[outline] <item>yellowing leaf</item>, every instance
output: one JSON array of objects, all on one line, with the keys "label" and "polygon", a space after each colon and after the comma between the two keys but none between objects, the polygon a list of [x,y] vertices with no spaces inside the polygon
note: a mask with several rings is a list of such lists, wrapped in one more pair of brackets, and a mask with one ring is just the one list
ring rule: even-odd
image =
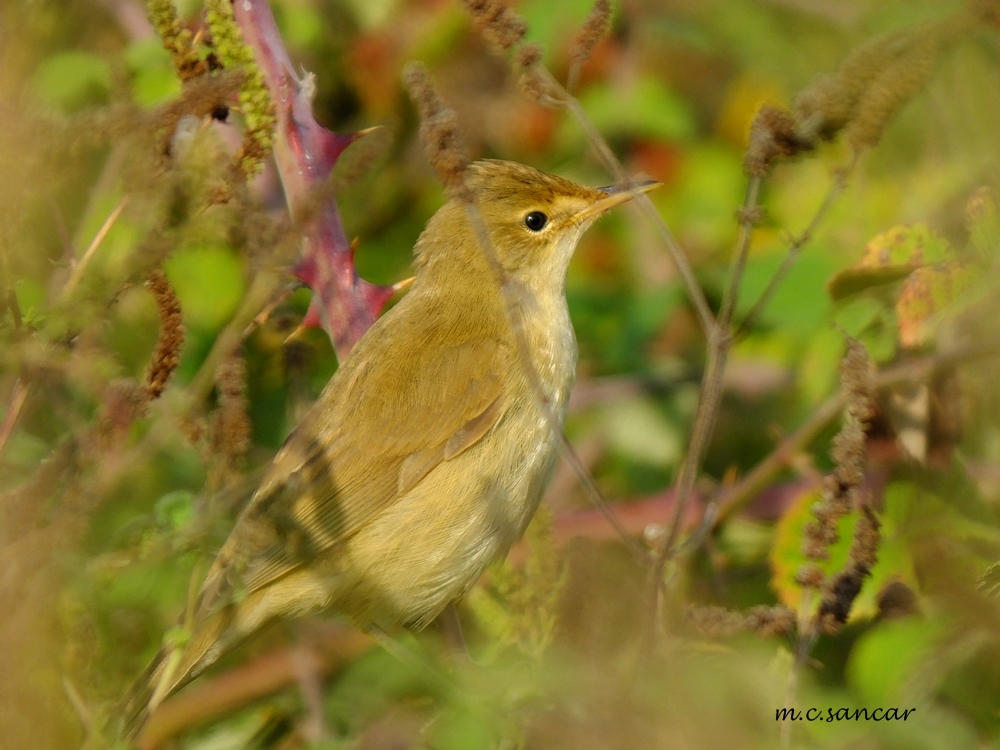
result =
[{"label": "yellowing leaf", "polygon": [[949,260],[952,256],[952,252],[946,240],[935,234],[928,226],[921,224],[899,225],[877,235],[866,245],[860,266],[874,268],[905,264],[923,265]]},{"label": "yellowing leaf", "polygon": [[[799,571],[805,565],[813,562],[802,551],[805,526],[815,520],[810,508],[820,500],[820,489],[814,489],[805,492],[788,508],[776,526],[774,542],[768,560],[772,571],[771,585],[781,603],[793,609],[799,609],[803,600],[803,587],[795,581]],[[917,588],[911,557],[903,539],[898,535],[896,523],[887,504],[893,499],[887,496],[885,513],[880,512],[881,536],[876,563],[851,611],[850,620],[873,617],[877,611],[877,597],[880,590],[891,581],[901,581],[913,588]],[[858,514],[856,510],[838,521],[839,540],[829,548],[829,559],[817,563],[827,576],[839,572],[846,563]],[[815,596],[812,604],[817,606],[820,597]]]},{"label": "yellowing leaf", "polygon": [[929,335],[931,319],[954,301],[972,283],[971,270],[962,263],[937,263],[917,269],[904,283],[896,303],[900,344],[904,347],[919,347],[927,341]]},{"label": "yellowing leaf", "polygon": [[[771,584],[781,603],[793,609],[798,609],[802,602],[804,588],[795,580],[803,565],[813,562],[804,555],[802,548],[806,526],[815,519],[810,509],[821,500],[821,490],[817,488],[805,492],[788,507],[776,526],[774,541],[769,557],[769,563],[772,571]],[[828,560],[819,562],[819,567],[828,575],[842,567],[847,558],[854,518],[847,516],[838,522],[839,541],[830,547],[830,556]]]},{"label": "yellowing leaf", "polygon": [[942,262],[951,258],[952,254],[947,241],[937,235],[925,225],[919,224],[910,226],[896,226],[875,236],[867,243],[861,261],[855,266],[838,272],[828,281],[828,292],[834,301],[866,290],[894,283],[905,278],[927,264]]}]

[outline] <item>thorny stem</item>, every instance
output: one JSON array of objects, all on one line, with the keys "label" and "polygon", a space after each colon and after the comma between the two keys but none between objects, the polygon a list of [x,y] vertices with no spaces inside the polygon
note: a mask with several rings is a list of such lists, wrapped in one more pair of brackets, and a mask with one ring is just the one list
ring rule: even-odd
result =
[{"label": "thorny stem", "polygon": [[857,162],[856,155],[848,165],[838,171],[823,200],[806,227],[798,236],[792,239],[781,265],[769,281],[767,286],[745,317],[736,334],[737,338],[750,330],[771,299],[805,246],[811,239],[846,186],[848,177]]}]

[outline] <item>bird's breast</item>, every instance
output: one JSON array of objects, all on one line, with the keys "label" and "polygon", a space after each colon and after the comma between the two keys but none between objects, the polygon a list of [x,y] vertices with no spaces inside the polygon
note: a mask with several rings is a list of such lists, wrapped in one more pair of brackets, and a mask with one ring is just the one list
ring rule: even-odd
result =
[{"label": "bird's breast", "polygon": [[[462,595],[493,561],[506,555],[513,543],[521,537],[542,496],[558,454],[561,427],[575,374],[576,344],[564,303],[538,308],[519,322],[526,346],[513,346],[507,373],[496,373],[509,385],[503,394],[504,410],[493,427],[475,445],[434,468],[413,489],[380,514],[347,545],[352,568],[363,577],[365,591],[364,606],[352,613],[361,621],[426,623],[433,619],[447,603]],[[527,348],[534,377],[526,373],[522,352]]]}]

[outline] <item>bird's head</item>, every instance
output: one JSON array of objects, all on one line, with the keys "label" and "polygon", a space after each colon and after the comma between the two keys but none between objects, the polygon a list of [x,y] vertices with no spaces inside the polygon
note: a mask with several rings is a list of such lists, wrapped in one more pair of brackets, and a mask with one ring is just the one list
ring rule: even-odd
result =
[{"label": "bird's head", "polygon": [[[477,199],[476,203],[496,255],[505,272],[527,286],[537,289],[556,284],[561,288],[568,263],[583,232],[607,210],[659,185],[653,181],[593,189],[512,161],[484,160],[470,164],[468,179]],[[474,224],[470,219],[465,204],[453,199],[433,216],[416,247],[418,268],[433,268],[436,275],[483,255]]]}]

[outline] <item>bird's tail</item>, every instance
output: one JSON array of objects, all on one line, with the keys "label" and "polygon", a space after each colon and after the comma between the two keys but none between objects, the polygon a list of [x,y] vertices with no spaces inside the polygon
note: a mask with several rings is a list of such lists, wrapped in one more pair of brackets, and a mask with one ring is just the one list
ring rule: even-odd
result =
[{"label": "bird's tail", "polygon": [[177,643],[164,645],[133,685],[126,696],[121,713],[122,717],[120,735],[127,743],[134,743],[144,728],[151,714],[161,702],[194,679],[215,662],[236,640],[231,624],[232,614],[227,606],[196,624],[194,631],[190,636],[173,638]]}]

